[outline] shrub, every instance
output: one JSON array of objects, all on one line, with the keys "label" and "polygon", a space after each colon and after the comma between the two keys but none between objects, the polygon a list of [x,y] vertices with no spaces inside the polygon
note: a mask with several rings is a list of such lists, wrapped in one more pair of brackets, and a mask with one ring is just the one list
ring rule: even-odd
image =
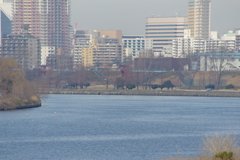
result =
[{"label": "shrub", "polygon": [[206,85],[205,88],[206,90],[208,88],[215,89],[215,85],[209,84],[210,85]]},{"label": "shrub", "polygon": [[156,90],[159,86],[155,84],[150,87],[155,90],[155,88]]},{"label": "shrub", "polygon": [[85,88],[89,87],[90,85],[90,83],[88,82],[84,84]]},{"label": "shrub", "polygon": [[165,87],[169,89],[169,88],[173,88],[174,86],[170,80],[168,80],[164,82],[163,85]]},{"label": "shrub", "polygon": [[233,158],[233,152],[229,152],[223,151],[225,152],[221,152],[215,155],[216,158],[219,158],[223,160],[232,160]]},{"label": "shrub", "polygon": [[236,87],[234,85],[230,84],[226,86],[226,89],[234,89]]},{"label": "shrub", "polygon": [[136,86],[135,84],[128,84],[126,87],[126,88],[131,90],[137,87]]}]

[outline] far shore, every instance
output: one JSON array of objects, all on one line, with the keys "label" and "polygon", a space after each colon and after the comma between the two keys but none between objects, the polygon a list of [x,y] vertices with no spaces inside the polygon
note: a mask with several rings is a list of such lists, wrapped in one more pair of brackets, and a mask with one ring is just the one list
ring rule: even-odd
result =
[{"label": "far shore", "polygon": [[240,92],[237,90],[214,90],[210,91],[202,90],[181,90],[177,89],[171,90],[127,90],[93,90],[85,89],[87,90],[81,89],[52,89],[48,91],[45,91],[46,94],[70,94],[89,95],[131,95],[160,96],[189,96],[208,97],[240,97]]}]

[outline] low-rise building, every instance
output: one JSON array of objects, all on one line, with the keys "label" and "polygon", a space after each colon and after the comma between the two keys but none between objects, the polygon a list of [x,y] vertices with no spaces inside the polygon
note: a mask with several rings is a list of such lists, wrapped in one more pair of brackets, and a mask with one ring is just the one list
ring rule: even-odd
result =
[{"label": "low-rise building", "polygon": [[200,53],[200,70],[203,71],[231,71],[240,70],[240,53]]},{"label": "low-rise building", "polygon": [[191,70],[191,62],[189,58],[179,58],[167,57],[164,57],[160,58],[135,58],[134,60],[134,64],[135,70],[139,71],[140,72],[163,72],[172,70],[176,71],[180,71]]}]

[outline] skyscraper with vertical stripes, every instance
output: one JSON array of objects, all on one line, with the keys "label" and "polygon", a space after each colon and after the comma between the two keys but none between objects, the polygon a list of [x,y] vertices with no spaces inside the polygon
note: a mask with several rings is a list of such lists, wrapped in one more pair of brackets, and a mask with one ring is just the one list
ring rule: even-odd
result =
[{"label": "skyscraper with vertical stripes", "polygon": [[210,35],[210,22],[211,4],[211,0],[189,0],[188,13],[188,27],[191,31],[191,37],[194,38],[203,39],[208,40]]},{"label": "skyscraper with vertical stripes", "polygon": [[55,47],[56,49],[60,49],[66,54],[70,53],[70,0],[14,0],[13,5],[13,33],[16,34],[21,32],[21,26],[24,24],[29,24],[30,26],[29,33],[33,34],[41,39],[41,46],[50,47]]}]

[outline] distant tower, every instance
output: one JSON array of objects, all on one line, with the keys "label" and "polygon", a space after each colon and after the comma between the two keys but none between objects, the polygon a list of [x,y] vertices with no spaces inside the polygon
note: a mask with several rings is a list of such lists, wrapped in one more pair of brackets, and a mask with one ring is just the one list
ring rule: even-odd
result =
[{"label": "distant tower", "polygon": [[41,40],[41,46],[48,46],[54,47],[57,49],[62,49],[65,54],[70,54],[70,43],[71,45],[70,38],[70,0],[14,0],[13,5],[13,33],[16,34],[21,32],[21,27],[24,23],[29,25],[29,33],[40,38]]},{"label": "distant tower", "polygon": [[210,20],[211,4],[211,0],[189,0],[188,13],[188,27],[191,31],[191,37],[195,38],[199,38],[207,40],[209,39],[210,29]]}]

